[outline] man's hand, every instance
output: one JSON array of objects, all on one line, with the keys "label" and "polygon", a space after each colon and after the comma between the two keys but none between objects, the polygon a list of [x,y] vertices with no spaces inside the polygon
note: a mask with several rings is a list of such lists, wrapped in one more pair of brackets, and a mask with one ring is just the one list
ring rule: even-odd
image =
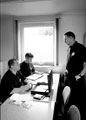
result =
[{"label": "man's hand", "polygon": [[27,91],[27,90],[32,88],[32,84],[28,84],[24,86],[21,86],[21,92],[23,92]]},{"label": "man's hand", "polygon": [[67,69],[64,73],[64,75],[65,77],[68,73]]},{"label": "man's hand", "polygon": [[80,75],[76,75],[75,77],[77,82],[81,77]]}]

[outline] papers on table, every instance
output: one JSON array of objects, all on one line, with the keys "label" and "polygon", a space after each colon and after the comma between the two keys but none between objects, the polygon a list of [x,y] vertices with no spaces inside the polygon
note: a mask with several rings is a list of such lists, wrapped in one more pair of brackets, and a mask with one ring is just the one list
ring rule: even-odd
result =
[{"label": "papers on table", "polygon": [[30,94],[29,93],[27,94],[22,94],[14,93],[10,98],[10,100],[21,101],[30,101],[32,98]]},{"label": "papers on table", "polygon": [[10,103],[15,104],[20,106],[20,105],[26,108],[29,108],[32,104],[32,98],[30,94],[22,94],[14,93],[10,98]]},{"label": "papers on table", "polygon": [[28,76],[27,79],[32,80],[33,80],[33,81],[38,79],[42,77],[44,75],[42,74],[35,74]]},{"label": "papers on table", "polygon": [[48,90],[48,86],[46,85],[40,85],[36,87],[34,91],[38,91],[45,92]]}]

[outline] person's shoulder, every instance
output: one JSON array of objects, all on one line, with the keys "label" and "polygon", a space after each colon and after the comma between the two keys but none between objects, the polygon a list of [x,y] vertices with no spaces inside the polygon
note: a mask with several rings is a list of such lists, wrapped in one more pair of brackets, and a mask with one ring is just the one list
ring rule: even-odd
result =
[{"label": "person's shoulder", "polygon": [[3,77],[6,76],[12,72],[9,70],[8,70],[4,73]]},{"label": "person's shoulder", "polygon": [[5,74],[5,76],[12,76],[13,74],[9,68]]},{"label": "person's shoulder", "polygon": [[8,79],[8,76],[10,76],[11,72],[10,70],[7,70],[4,74],[1,80],[1,81],[5,81],[3,80]]},{"label": "person's shoulder", "polygon": [[80,48],[85,50],[86,48],[82,43],[76,42],[76,45]]},{"label": "person's shoulder", "polygon": [[25,61],[24,61],[20,63],[20,67],[21,66],[25,64]]}]

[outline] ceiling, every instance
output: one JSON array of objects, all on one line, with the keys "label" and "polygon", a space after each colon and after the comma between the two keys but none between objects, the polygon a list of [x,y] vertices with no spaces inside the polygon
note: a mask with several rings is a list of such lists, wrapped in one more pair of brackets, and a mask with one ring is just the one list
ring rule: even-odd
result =
[{"label": "ceiling", "polygon": [[78,11],[84,10],[85,12],[86,8],[86,0],[0,0],[0,4],[1,14],[3,15],[7,15],[22,16],[40,15],[47,15],[60,14],[65,12]]}]

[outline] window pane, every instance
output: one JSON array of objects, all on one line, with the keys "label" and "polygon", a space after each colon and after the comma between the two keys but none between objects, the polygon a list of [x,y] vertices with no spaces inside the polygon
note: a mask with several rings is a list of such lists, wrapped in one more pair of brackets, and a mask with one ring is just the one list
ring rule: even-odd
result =
[{"label": "window pane", "polygon": [[25,27],[24,30],[24,56],[26,52],[31,52],[34,56],[33,62],[35,63],[44,64],[46,63],[47,64],[53,63],[53,26],[45,26],[41,27],[37,26],[39,27]]}]

